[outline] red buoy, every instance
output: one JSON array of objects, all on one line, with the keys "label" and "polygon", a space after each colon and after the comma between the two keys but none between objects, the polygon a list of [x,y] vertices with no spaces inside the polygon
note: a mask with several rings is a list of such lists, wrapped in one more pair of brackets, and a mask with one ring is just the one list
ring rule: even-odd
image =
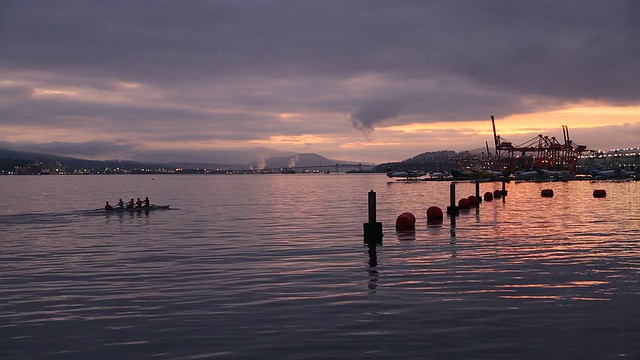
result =
[{"label": "red buoy", "polygon": [[541,196],[544,197],[553,197],[554,195],[554,193],[552,189],[543,189],[541,192]]},{"label": "red buoy", "polygon": [[433,206],[428,208],[426,213],[427,217],[427,221],[428,223],[432,223],[441,222],[443,219],[443,212],[440,208],[436,206]]},{"label": "red buoy", "polygon": [[469,202],[471,207],[474,207],[478,205],[478,202],[476,197],[472,195],[467,198]]},{"label": "red buoy", "polygon": [[458,205],[459,209],[462,210],[469,210],[470,208],[470,203],[468,199],[467,198],[463,198],[459,200]]},{"label": "red buoy", "polygon": [[492,192],[486,192],[483,197],[484,199],[484,201],[492,201],[494,197]]},{"label": "red buoy", "polygon": [[413,214],[409,212],[405,212],[398,216],[398,217],[396,221],[396,229],[399,230],[411,230],[415,229],[416,218]]},{"label": "red buoy", "polygon": [[596,198],[602,198],[606,197],[606,191],[603,189],[597,189],[593,191],[593,197]]},{"label": "red buoy", "polygon": [[494,198],[497,199],[501,198],[502,196],[502,191],[500,190],[494,190],[493,195]]}]

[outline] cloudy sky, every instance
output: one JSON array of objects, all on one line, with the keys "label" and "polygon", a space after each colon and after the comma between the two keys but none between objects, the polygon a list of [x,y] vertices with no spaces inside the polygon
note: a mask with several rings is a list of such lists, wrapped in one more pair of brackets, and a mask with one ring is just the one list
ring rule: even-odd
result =
[{"label": "cloudy sky", "polygon": [[94,159],[245,161],[281,154],[311,152],[335,159],[374,162],[398,161],[426,151],[474,149],[493,143],[490,115],[495,115],[498,135],[517,144],[541,134],[563,138],[561,125],[568,125],[572,140],[591,149],[640,147],[640,1],[577,0],[531,1],[493,0],[446,1],[318,0],[265,1],[251,0],[207,1],[56,1],[4,0],[0,2],[0,148],[43,151]]}]

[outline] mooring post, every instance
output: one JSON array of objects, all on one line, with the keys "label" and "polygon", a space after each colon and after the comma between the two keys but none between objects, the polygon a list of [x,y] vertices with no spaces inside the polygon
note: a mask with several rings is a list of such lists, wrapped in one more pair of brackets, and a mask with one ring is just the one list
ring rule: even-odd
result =
[{"label": "mooring post", "polygon": [[372,189],[368,194],[368,222],[371,223],[375,223],[376,221],[376,194]]},{"label": "mooring post", "polygon": [[506,183],[503,179],[502,184],[502,201],[504,204],[506,200],[505,199],[507,195],[507,192],[505,188],[506,185],[504,184]]},{"label": "mooring post", "polygon": [[475,196],[477,200],[477,204],[479,204],[482,202],[482,198],[480,195],[480,182],[477,180],[476,179],[475,186]]},{"label": "mooring post", "polygon": [[447,207],[447,214],[451,216],[458,216],[459,214],[459,209],[457,205],[456,207],[455,190],[455,182],[451,182],[450,187],[450,206]]},{"label": "mooring post", "polygon": [[368,194],[368,223],[363,223],[364,233],[364,243],[370,246],[382,245],[382,239],[383,235],[382,228],[382,223],[376,221],[376,194],[372,189]]}]

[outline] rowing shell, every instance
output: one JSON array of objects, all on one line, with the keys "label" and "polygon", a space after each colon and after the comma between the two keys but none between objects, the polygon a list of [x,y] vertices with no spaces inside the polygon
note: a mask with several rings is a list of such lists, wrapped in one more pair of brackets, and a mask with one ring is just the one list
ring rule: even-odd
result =
[{"label": "rowing shell", "polygon": [[165,210],[170,208],[170,205],[151,205],[147,207],[127,208],[114,208],[110,210],[103,209],[103,211],[108,213],[117,212],[124,212],[139,211],[160,210]]}]

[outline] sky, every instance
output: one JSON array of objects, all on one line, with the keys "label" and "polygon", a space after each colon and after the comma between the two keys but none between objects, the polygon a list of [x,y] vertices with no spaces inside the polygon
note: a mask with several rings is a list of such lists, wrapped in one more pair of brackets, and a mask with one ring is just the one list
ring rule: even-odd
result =
[{"label": "sky", "polygon": [[0,148],[46,152],[92,159],[123,159],[145,161],[247,162],[295,153],[316,153],[331,159],[378,163],[403,160],[424,152],[444,150],[464,151],[494,144],[490,116],[495,114],[497,134],[517,145],[541,134],[563,140],[562,125],[568,126],[572,141],[594,150],[640,146],[640,1],[579,0],[527,1],[498,0],[438,1],[335,0],[101,1],[4,0],[0,2]]}]

